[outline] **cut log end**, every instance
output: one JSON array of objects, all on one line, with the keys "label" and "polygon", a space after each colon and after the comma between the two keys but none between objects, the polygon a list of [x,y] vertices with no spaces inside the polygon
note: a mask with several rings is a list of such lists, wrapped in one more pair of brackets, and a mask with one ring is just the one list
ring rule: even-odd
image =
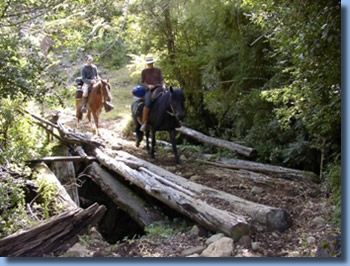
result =
[{"label": "cut log end", "polygon": [[267,213],[266,217],[266,221],[267,229],[271,231],[276,230],[283,232],[287,230],[287,229],[291,227],[292,223],[291,217],[289,215],[285,210],[281,209],[272,209]]},{"label": "cut log end", "polygon": [[232,237],[235,242],[237,242],[241,237],[245,235],[249,235],[250,231],[249,226],[247,223],[238,223],[240,224],[236,224],[234,228],[232,228],[230,236]]}]

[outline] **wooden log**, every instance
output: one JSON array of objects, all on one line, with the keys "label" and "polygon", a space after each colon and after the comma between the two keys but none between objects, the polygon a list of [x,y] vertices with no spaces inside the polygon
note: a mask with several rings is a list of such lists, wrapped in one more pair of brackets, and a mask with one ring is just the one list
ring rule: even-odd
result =
[{"label": "wooden log", "polygon": [[189,128],[182,126],[182,127],[175,129],[178,131],[183,134],[200,141],[205,143],[230,150],[242,155],[243,155],[249,158],[253,157],[256,155],[256,151],[252,148],[248,147],[225,140],[215,138],[205,135],[204,134]]},{"label": "wooden log", "polygon": [[17,232],[0,240],[0,256],[5,257],[39,257],[51,254],[58,255],[64,252],[78,240],[78,235],[87,231],[88,227],[97,224],[103,215],[106,209],[105,207],[95,204],[84,210],[79,208],[71,210],[50,218],[31,229]]},{"label": "wooden log", "polygon": [[57,178],[52,172],[46,164],[42,163],[36,165],[33,169],[34,169],[34,174],[39,182],[42,181],[46,182],[55,186],[56,186],[57,190],[59,194],[56,200],[58,204],[58,205],[62,205],[63,208],[67,210],[73,210],[77,208],[78,207],[67,192],[66,190]]},{"label": "wooden log", "polygon": [[[80,206],[77,181],[76,178],[76,173],[74,165],[72,161],[55,161],[48,164],[48,165],[60,182],[65,188],[68,193],[77,206]],[[68,147],[64,145],[60,145],[59,147],[56,147],[55,152],[59,155],[65,156],[69,156],[71,157]]]},{"label": "wooden log", "polygon": [[201,198],[193,195],[193,193],[188,189],[185,188],[179,189],[182,185],[174,183],[170,179],[166,179],[167,182],[161,181],[165,179],[154,172],[147,171],[143,168],[138,171],[129,167],[123,162],[116,160],[99,149],[96,149],[96,156],[100,163],[122,176],[127,180],[146,191],[150,195],[164,203],[210,230],[222,232],[238,241],[241,236],[248,234],[249,230],[249,227],[244,217],[231,212],[228,212],[214,207],[208,204]]},{"label": "wooden log", "polygon": [[[180,176],[176,175],[153,164],[143,160],[123,151],[112,151],[115,155],[114,160],[124,163],[135,169],[145,168],[158,175],[192,192],[200,198],[214,201],[220,201],[233,208],[236,213],[249,216],[254,220],[265,225],[270,230],[278,230],[282,232],[289,228],[291,225],[290,217],[286,210],[252,202],[224,192],[199,184],[190,181]],[[97,157],[99,161],[101,159]]]},{"label": "wooden log", "polygon": [[218,162],[212,162],[203,160],[199,160],[200,162],[213,165],[215,166],[228,168],[235,169],[242,169],[262,173],[266,174],[273,177],[296,181],[302,181],[309,184],[314,184],[319,181],[319,177],[315,173],[308,171],[304,171],[295,169],[272,165],[259,163],[250,161],[235,159],[223,159]]},{"label": "wooden log", "polygon": [[130,215],[130,217],[142,227],[145,227],[157,221],[164,220],[163,214],[158,210],[138,196],[132,191],[96,163],[94,162],[88,166],[84,172],[89,175],[92,179],[109,197],[119,208]]},{"label": "wooden log", "polygon": [[96,161],[96,157],[90,156],[85,157],[75,156],[49,156],[51,157],[46,157],[35,159],[28,160],[26,161],[31,163],[44,162],[49,163],[54,162],[78,162],[85,161],[87,162]]},{"label": "wooden log", "polygon": [[105,145],[101,139],[97,139],[96,137],[76,131],[66,127],[62,124],[57,121],[57,123],[53,123],[50,121],[30,112],[24,109],[24,113],[28,114],[34,119],[35,119],[37,124],[42,127],[48,130],[49,127],[53,128],[57,130],[59,134],[59,136],[58,136],[51,131],[49,130],[52,135],[56,137],[61,141],[66,143],[67,144],[76,144],[81,145],[83,144],[94,148],[95,147],[104,147]]}]

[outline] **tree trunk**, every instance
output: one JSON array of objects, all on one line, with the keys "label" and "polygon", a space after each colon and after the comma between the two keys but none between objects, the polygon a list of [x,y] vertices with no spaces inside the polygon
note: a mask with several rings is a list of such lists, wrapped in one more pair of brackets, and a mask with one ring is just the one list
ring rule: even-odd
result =
[{"label": "tree trunk", "polygon": [[214,207],[206,203],[200,196],[189,189],[185,188],[169,179],[163,177],[149,170],[144,167],[140,167],[138,171],[131,168],[124,163],[113,158],[104,153],[100,149],[96,149],[96,156],[102,164],[120,175],[137,186],[143,189],[150,195],[166,204],[172,208],[214,232],[219,231],[237,240],[243,235],[249,234],[249,227],[244,217],[231,212],[228,212]]},{"label": "tree trunk", "polygon": [[50,163],[53,162],[79,162],[83,161],[88,162],[97,160],[95,159],[97,158],[90,156],[86,156],[88,157],[83,158],[79,156],[51,156],[49,157],[45,157],[37,159],[33,159],[26,161],[29,162],[33,163],[42,162]]},{"label": "tree trunk", "polygon": [[[223,204],[232,208],[234,212],[242,215],[246,215],[250,217],[254,220],[262,224],[266,225],[269,230],[275,230],[284,231],[290,227],[291,221],[287,212],[283,209],[260,204],[246,200],[224,192],[192,182],[180,176],[178,176],[155,165],[145,161],[123,151],[114,151],[115,156],[114,161],[123,162],[127,165],[135,169],[145,168],[171,183],[187,191],[196,197],[200,200],[204,200],[207,202],[214,202],[219,201]],[[102,158],[97,157],[100,162]],[[137,174],[138,174],[138,171],[134,170]]]},{"label": "tree trunk", "polygon": [[212,162],[200,160],[201,162],[213,165],[215,165],[219,167],[223,167],[235,169],[242,169],[262,173],[266,174],[273,177],[296,181],[302,181],[309,184],[314,184],[319,180],[318,176],[314,173],[309,171],[304,171],[283,167],[265,164],[248,161],[244,160],[232,159],[224,159],[219,162]]},{"label": "tree trunk", "polygon": [[128,188],[105,170],[96,163],[95,162],[88,166],[84,173],[88,174],[97,185],[108,195],[111,200],[125,212],[129,214],[133,219],[136,222],[143,228],[149,225],[154,222],[159,221],[164,219],[164,217],[159,211],[139,197],[133,191]]},{"label": "tree trunk", "polygon": [[31,257],[39,257],[51,254],[58,255],[63,253],[76,242],[78,241],[78,235],[87,231],[88,227],[97,224],[105,212],[105,207],[95,204],[84,210],[79,208],[74,209],[53,217],[43,222],[34,228],[24,231],[17,232],[0,240],[0,256],[7,257],[22,257],[26,256]]},{"label": "tree trunk", "polygon": [[182,126],[182,127],[175,129],[181,133],[186,135],[199,141],[222,148],[228,149],[237,153],[245,156],[251,158],[249,157],[253,157],[256,155],[256,151],[252,148],[244,146],[225,140],[223,140],[207,136],[199,132],[189,128]]}]

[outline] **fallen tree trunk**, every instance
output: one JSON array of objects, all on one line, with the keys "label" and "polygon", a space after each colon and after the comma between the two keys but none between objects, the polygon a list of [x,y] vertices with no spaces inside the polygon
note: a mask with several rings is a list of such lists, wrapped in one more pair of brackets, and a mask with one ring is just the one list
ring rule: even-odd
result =
[{"label": "fallen tree trunk", "polygon": [[37,159],[33,159],[26,161],[29,162],[33,163],[40,162],[44,162],[48,163],[55,162],[78,162],[85,161],[87,162],[96,161],[96,158],[92,156],[83,157],[77,156],[52,156],[50,157],[45,157]]},{"label": "fallen tree trunk", "polygon": [[108,195],[111,200],[125,212],[129,214],[133,219],[136,222],[143,228],[147,226],[156,221],[164,220],[164,216],[159,211],[139,197],[132,191],[101,167],[95,162],[88,166],[84,173],[88,174],[97,185]]},{"label": "fallen tree trunk", "polygon": [[311,184],[313,184],[319,180],[318,176],[314,173],[309,171],[304,171],[283,167],[265,164],[243,160],[235,159],[225,159],[218,162],[214,162],[203,160],[197,160],[200,162],[220,167],[235,169],[242,169],[262,173],[266,174],[273,177],[296,181],[302,181]]},{"label": "fallen tree trunk", "polygon": [[[249,216],[254,220],[262,224],[266,225],[268,229],[275,230],[284,231],[290,227],[291,223],[288,213],[283,209],[260,204],[246,200],[224,192],[210,188],[209,187],[192,182],[180,176],[174,174],[146,161],[145,161],[123,151],[114,151],[115,156],[114,160],[124,163],[135,169],[145,168],[166,180],[181,187],[194,195],[200,199],[212,202],[218,201],[225,203],[236,213]],[[96,156],[100,162],[101,158]],[[133,170],[137,173],[139,171]]]},{"label": "fallen tree trunk", "polygon": [[[59,122],[55,123],[53,123],[50,121],[30,112],[25,110],[24,112],[28,114],[33,118],[36,119],[36,124],[37,124],[46,130],[61,141],[66,144],[75,144],[80,145],[84,144],[91,147],[103,147],[106,145],[102,142],[103,141],[95,138],[97,137],[90,136],[86,134],[83,134],[77,131],[73,131],[72,129],[68,128],[67,128],[60,123]],[[58,135],[54,133],[53,129],[57,130],[59,134],[59,137]]]},{"label": "fallen tree trunk", "polygon": [[85,232],[89,226],[97,224],[105,212],[105,207],[95,204],[84,210],[77,208],[53,217],[43,222],[34,228],[24,231],[20,231],[4,238],[0,240],[0,256],[7,257],[39,257],[51,254],[58,255],[64,252],[76,242],[78,241],[78,235]]},{"label": "fallen tree trunk", "polygon": [[182,127],[175,129],[185,135],[186,135],[202,142],[222,148],[228,149],[237,153],[245,156],[249,158],[253,157],[256,155],[256,151],[252,148],[248,147],[238,144],[225,140],[215,138],[205,135],[204,134],[189,128],[182,126]]},{"label": "fallen tree trunk", "polygon": [[141,167],[139,171],[132,169],[123,162],[115,160],[115,159],[109,156],[99,149],[96,149],[96,156],[100,163],[122,176],[127,180],[146,191],[150,195],[164,203],[210,230],[222,232],[238,241],[241,236],[248,234],[249,230],[249,227],[244,217],[231,212],[228,212],[214,207],[208,204],[202,199],[198,197],[188,189],[184,188],[180,185],[174,183],[170,180],[156,174],[153,172]]}]

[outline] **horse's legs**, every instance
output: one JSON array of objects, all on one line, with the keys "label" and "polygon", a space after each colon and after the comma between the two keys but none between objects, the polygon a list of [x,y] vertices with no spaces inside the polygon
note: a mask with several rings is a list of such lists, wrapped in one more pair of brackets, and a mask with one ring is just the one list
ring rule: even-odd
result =
[{"label": "horse's legs", "polygon": [[155,158],[154,152],[155,153],[156,137],[156,131],[152,129],[151,138],[152,136],[151,151],[151,157],[154,158]]},{"label": "horse's legs", "polygon": [[150,151],[149,146],[149,137],[150,131],[148,130],[147,129],[145,134],[146,136],[146,148],[148,152]]},{"label": "horse's legs", "polygon": [[175,158],[176,164],[180,164],[181,162],[181,161],[178,155],[177,150],[175,135],[175,130],[169,130],[170,141],[172,145],[172,149],[175,156]]},{"label": "horse's legs", "polygon": [[92,112],[95,124],[95,133],[96,135],[100,135],[99,132],[99,116],[100,112],[96,111],[98,112]]},{"label": "horse's legs", "polygon": [[87,116],[91,129],[93,127],[91,119],[91,111],[89,110],[88,109]]}]

